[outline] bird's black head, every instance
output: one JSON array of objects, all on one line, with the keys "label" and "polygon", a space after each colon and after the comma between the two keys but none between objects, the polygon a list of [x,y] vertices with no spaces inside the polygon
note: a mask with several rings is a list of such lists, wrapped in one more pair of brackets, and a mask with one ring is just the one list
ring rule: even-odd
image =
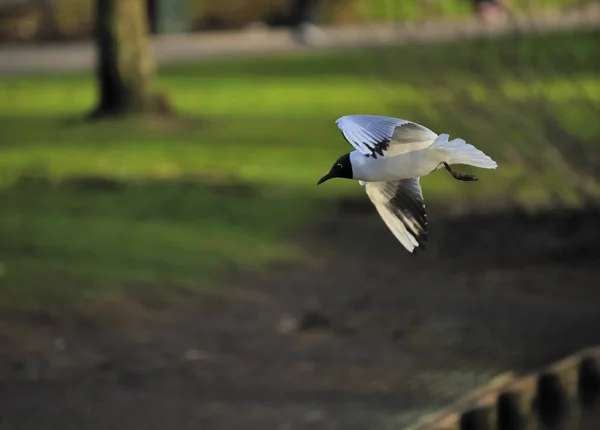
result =
[{"label": "bird's black head", "polygon": [[335,178],[342,178],[353,179],[353,174],[352,167],[350,159],[350,154],[348,153],[341,156],[334,164],[329,173],[320,179],[317,184],[318,185],[330,179]]}]

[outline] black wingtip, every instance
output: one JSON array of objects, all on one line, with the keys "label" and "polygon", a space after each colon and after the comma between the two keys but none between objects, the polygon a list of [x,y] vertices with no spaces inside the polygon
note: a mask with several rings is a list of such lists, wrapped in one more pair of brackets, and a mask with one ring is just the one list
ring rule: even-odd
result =
[{"label": "black wingtip", "polygon": [[426,252],[427,248],[426,243],[418,238],[416,238],[419,243],[419,246],[415,247],[413,252],[412,254],[416,256]]}]

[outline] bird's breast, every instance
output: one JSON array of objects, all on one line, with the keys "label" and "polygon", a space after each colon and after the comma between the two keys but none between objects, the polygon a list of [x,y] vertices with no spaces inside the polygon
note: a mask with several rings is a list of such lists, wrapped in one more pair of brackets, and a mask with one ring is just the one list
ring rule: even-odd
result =
[{"label": "bird's breast", "polygon": [[426,148],[425,149],[394,155],[375,158],[362,156],[363,160],[355,167],[353,162],[354,175],[356,179],[372,182],[388,181],[406,179],[424,176],[432,172],[439,165],[438,157],[434,157],[432,151]]}]

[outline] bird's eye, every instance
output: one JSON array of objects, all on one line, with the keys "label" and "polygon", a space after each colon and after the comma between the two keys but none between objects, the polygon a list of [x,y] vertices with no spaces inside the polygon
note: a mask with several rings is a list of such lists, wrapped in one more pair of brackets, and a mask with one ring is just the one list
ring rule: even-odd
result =
[{"label": "bird's eye", "polygon": [[336,168],[341,169],[343,168],[342,164],[338,163],[336,166]]}]

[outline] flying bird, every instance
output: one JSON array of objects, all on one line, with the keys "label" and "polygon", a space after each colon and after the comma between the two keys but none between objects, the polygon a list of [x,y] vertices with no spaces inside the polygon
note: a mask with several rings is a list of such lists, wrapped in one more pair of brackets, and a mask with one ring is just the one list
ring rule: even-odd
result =
[{"label": "flying bird", "polygon": [[341,156],[333,165],[329,172],[318,181],[317,185],[333,178],[343,178],[357,180],[365,187],[366,193],[386,225],[403,246],[411,253],[417,250],[424,250],[428,237],[426,212],[419,178],[442,168],[446,169],[455,179],[463,181],[477,181],[476,176],[459,173],[452,169],[452,164],[461,164],[495,170],[497,163],[481,151],[459,138],[449,140],[449,134],[438,134],[417,123],[397,118],[373,115],[348,115],[339,118],[336,122],[344,137],[356,150]]}]

